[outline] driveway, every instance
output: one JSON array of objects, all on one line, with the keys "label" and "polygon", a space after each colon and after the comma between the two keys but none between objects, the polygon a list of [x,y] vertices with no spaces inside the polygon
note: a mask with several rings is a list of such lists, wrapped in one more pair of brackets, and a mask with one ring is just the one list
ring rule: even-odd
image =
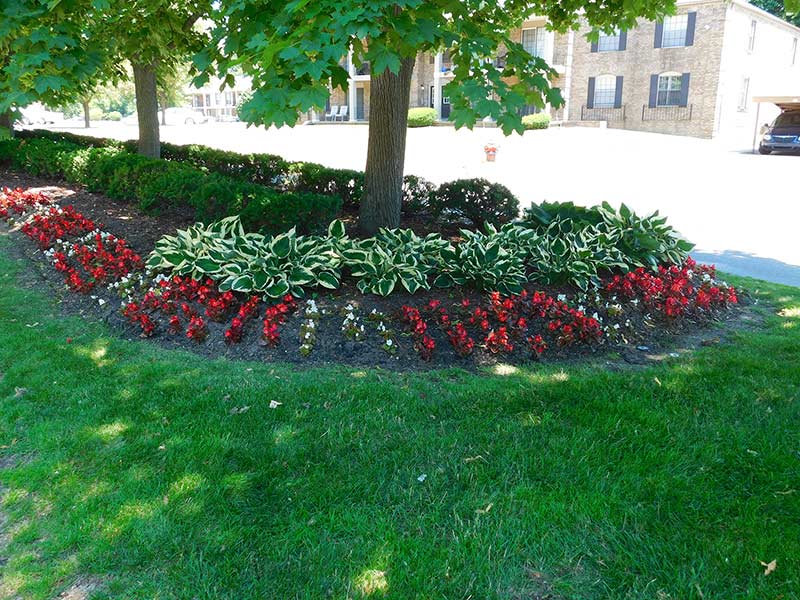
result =
[{"label": "driveway", "polygon": [[[640,214],[660,210],[681,233],[698,245],[695,256],[728,272],[800,287],[800,203],[798,199],[800,156],[750,154],[746,148],[728,148],[715,141],[617,130],[582,128],[555,128],[506,137],[494,128],[456,131],[448,126],[408,130],[406,172],[419,175],[438,183],[464,177],[482,177],[505,184],[519,197],[523,206],[546,200],[593,204],[606,200],[615,205],[624,202]],[[366,125],[322,124],[279,129],[247,128],[241,123],[162,127],[162,139],[176,143],[197,143],[240,152],[276,153],[288,159],[318,162],[332,167],[364,169],[368,129]],[[79,128],[74,132],[125,139],[136,137],[136,127],[106,123],[87,131]],[[483,145],[490,140],[500,145],[496,163],[485,163]]]}]

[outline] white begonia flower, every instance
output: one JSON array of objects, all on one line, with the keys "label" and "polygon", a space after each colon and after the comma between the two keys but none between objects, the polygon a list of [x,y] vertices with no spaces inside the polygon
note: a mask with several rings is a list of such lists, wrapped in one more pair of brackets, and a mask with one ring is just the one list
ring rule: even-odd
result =
[{"label": "white begonia flower", "polygon": [[566,301],[566,297],[567,298],[565,294],[560,294],[557,296],[557,300],[560,301]]},{"label": "white begonia flower", "polygon": [[388,346],[392,346],[393,344],[393,342],[391,338],[390,338],[386,340],[385,344]]}]

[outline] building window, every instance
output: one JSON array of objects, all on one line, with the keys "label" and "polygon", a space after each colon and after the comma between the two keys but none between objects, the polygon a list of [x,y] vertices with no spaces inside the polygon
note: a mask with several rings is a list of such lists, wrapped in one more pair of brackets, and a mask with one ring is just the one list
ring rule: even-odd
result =
[{"label": "building window", "polygon": [[793,40],[792,47],[792,57],[791,64],[793,67],[796,63],[797,57],[798,42],[798,38],[794,38]]},{"label": "building window", "polygon": [[682,76],[676,73],[674,74],[663,74],[658,77],[657,97],[656,106],[679,106],[681,101],[682,81]]},{"label": "building window", "polygon": [[235,92],[227,91],[225,93],[225,105],[228,106],[235,106],[236,102],[235,101]]},{"label": "building window", "polygon": [[686,45],[688,21],[688,15],[684,14],[667,17],[663,20],[662,47],[680,47]]},{"label": "building window", "polygon": [[749,101],[749,94],[750,78],[748,77],[743,79],[741,93],[740,97],[738,110],[741,112],[746,112],[748,107]]},{"label": "building window", "polygon": [[597,49],[599,52],[610,51],[618,51],[620,48],[620,30],[616,29],[614,33],[609,35],[601,32],[598,40]]},{"label": "building window", "polygon": [[616,84],[617,78],[613,75],[604,75],[596,77],[593,102],[593,108],[615,108]]},{"label": "building window", "polygon": [[527,29],[523,29],[521,42],[524,49],[533,56],[538,57],[543,57],[545,53],[546,39],[546,31],[544,27],[537,27],[539,28]]},{"label": "building window", "polygon": [[755,45],[757,25],[757,20],[752,20],[751,22],[749,39],[748,40],[748,52],[753,52]]}]

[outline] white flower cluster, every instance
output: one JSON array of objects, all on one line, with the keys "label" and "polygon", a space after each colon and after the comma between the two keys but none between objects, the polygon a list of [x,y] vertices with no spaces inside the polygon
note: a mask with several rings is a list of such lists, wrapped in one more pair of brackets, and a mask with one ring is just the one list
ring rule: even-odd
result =
[{"label": "white flower cluster", "polygon": [[368,316],[368,321],[376,323],[376,330],[379,336],[383,339],[383,343],[381,347],[384,351],[390,354],[394,354],[397,350],[397,345],[394,337],[394,333],[385,326],[386,316],[375,309],[373,309]]},{"label": "white flower cluster", "polygon": [[363,341],[366,335],[365,327],[356,314],[356,310],[351,303],[344,308],[344,319],[342,323],[341,329],[345,336],[356,341]]},{"label": "white flower cluster", "polygon": [[302,356],[307,357],[312,351],[317,339],[317,333],[320,316],[320,311],[316,303],[313,299],[307,299],[304,308],[304,320],[300,327],[300,338],[301,344],[299,351]]}]

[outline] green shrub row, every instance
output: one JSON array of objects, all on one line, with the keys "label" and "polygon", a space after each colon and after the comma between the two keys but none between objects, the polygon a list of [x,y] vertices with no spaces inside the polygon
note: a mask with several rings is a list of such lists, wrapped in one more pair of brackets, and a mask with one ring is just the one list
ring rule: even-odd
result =
[{"label": "green shrub row", "polygon": [[[196,145],[177,145],[162,142],[162,157],[168,161],[191,166],[210,174],[216,174],[283,192],[322,194],[340,198],[343,207],[351,211],[357,210],[364,187],[364,173],[360,171],[329,168],[316,163],[287,161],[279,156],[268,154],[243,154]],[[518,200],[506,187],[480,179],[461,180],[444,184],[440,187],[420,177],[405,175],[403,187],[402,211],[405,216],[423,215],[442,220],[457,220],[460,224],[478,227],[487,221],[501,225],[518,217]],[[87,147],[102,147],[121,148],[132,153],[136,152],[136,141],[120,141],[45,130],[26,130],[18,132],[18,137],[29,139],[47,139]]]},{"label": "green shrub row", "polygon": [[420,108],[413,108],[408,111],[408,127],[411,128],[432,126],[436,120],[436,111],[434,108],[422,107]]},{"label": "green shrub row", "polygon": [[526,130],[547,129],[550,125],[551,119],[550,115],[546,113],[538,113],[534,114],[523,116],[522,120],[523,126]]},{"label": "green shrub row", "polygon": [[0,142],[0,161],[5,159],[15,167],[36,175],[63,177],[68,181],[85,185],[90,191],[101,192],[112,198],[136,203],[145,213],[156,213],[168,210],[192,209],[197,220],[208,222],[232,215],[240,215],[242,224],[249,231],[280,232],[295,227],[300,231],[309,233],[323,229],[341,211],[341,200],[335,196],[311,193],[284,192],[199,169],[182,162],[150,159],[127,151],[118,145],[83,147],[68,141],[54,141],[44,137]]}]

